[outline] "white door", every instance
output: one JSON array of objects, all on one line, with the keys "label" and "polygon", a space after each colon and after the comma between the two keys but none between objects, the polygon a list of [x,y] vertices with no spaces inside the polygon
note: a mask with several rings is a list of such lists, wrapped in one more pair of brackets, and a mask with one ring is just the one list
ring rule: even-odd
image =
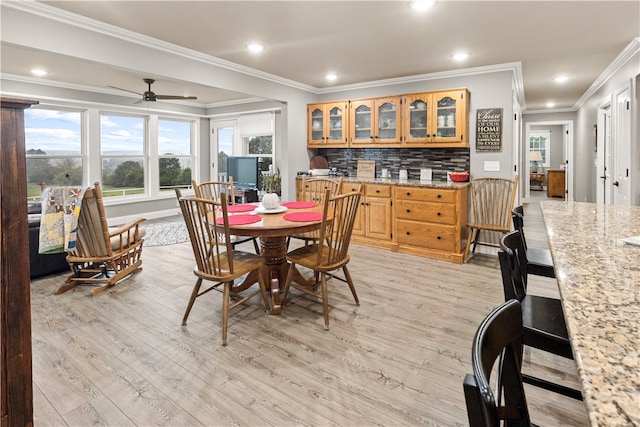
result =
[{"label": "white door", "polygon": [[614,162],[615,166],[612,174],[613,178],[612,186],[613,198],[613,204],[620,205],[631,205],[631,136],[630,90],[628,88],[623,90],[616,95],[614,122],[614,132],[613,145],[615,146],[614,153],[615,157]]},{"label": "white door", "polygon": [[597,156],[596,163],[597,183],[597,204],[611,204],[611,178],[610,174],[611,168],[611,110],[610,105],[606,105],[599,108],[598,112],[597,133]]},{"label": "white door", "polygon": [[226,120],[224,121],[213,121],[211,127],[210,160],[210,180],[227,181],[227,158],[234,154],[234,146],[238,144],[237,125],[236,120]]}]

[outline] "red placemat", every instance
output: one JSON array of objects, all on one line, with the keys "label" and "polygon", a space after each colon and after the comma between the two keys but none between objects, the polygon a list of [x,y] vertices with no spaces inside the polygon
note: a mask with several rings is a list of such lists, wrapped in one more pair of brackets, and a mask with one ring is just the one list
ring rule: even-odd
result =
[{"label": "red placemat", "polygon": [[323,213],[321,212],[293,212],[295,213],[290,213],[283,216],[285,220],[297,222],[308,222],[317,221],[322,219]]},{"label": "red placemat", "polygon": [[314,202],[298,201],[294,201],[292,202],[286,202],[281,204],[281,205],[291,209],[301,209],[314,207],[318,205],[318,203]]},{"label": "red placemat", "polygon": [[[228,216],[228,221],[230,225],[238,225],[249,224],[261,221],[263,219],[259,215],[249,214],[245,214],[243,215],[236,215]],[[223,224],[223,219],[224,218],[220,217],[216,219],[216,224]]]},{"label": "red placemat", "polygon": [[237,205],[231,205],[227,206],[227,211],[230,212],[246,212],[255,210],[257,206],[252,204],[239,204]]}]

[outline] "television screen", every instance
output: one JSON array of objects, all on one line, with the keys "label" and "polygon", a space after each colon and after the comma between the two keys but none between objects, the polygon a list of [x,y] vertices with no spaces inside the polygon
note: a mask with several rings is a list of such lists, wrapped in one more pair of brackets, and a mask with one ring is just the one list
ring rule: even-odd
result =
[{"label": "television screen", "polygon": [[234,187],[239,188],[258,188],[258,178],[259,174],[258,169],[258,157],[240,156],[229,156],[227,163],[227,172],[229,177],[233,177]]}]

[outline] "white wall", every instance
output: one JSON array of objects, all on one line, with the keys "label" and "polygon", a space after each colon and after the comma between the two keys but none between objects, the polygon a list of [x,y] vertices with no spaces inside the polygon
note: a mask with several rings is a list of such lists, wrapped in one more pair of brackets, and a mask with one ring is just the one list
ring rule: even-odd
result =
[{"label": "white wall", "polygon": [[640,206],[640,149],[639,145],[640,137],[638,129],[640,125],[640,113],[637,98],[633,99],[633,94],[636,93],[636,80],[640,72],[640,52],[636,50],[635,54],[608,79],[595,93],[586,99],[583,105],[577,111],[577,122],[575,135],[576,179],[575,200],[592,202],[596,202],[596,188],[597,180],[595,162],[593,127],[597,122],[597,114],[598,108],[605,100],[610,99],[613,106],[614,101],[613,96],[621,89],[627,87],[631,88],[632,100],[631,106],[632,114],[631,151],[633,180],[631,186],[631,204]]}]

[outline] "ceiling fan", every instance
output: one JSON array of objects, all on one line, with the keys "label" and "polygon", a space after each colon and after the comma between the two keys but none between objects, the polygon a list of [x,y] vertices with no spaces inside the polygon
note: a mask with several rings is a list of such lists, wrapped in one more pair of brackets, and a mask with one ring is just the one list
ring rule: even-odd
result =
[{"label": "ceiling fan", "polygon": [[141,94],[137,92],[113,86],[107,86],[112,88],[129,92],[142,96],[142,100],[136,101],[136,103],[140,103],[146,101],[154,102],[158,100],[194,100],[198,98],[195,96],[167,95],[162,95],[154,93],[151,89],[151,85],[156,81],[154,79],[144,78],[143,80],[148,86],[148,90]]}]

